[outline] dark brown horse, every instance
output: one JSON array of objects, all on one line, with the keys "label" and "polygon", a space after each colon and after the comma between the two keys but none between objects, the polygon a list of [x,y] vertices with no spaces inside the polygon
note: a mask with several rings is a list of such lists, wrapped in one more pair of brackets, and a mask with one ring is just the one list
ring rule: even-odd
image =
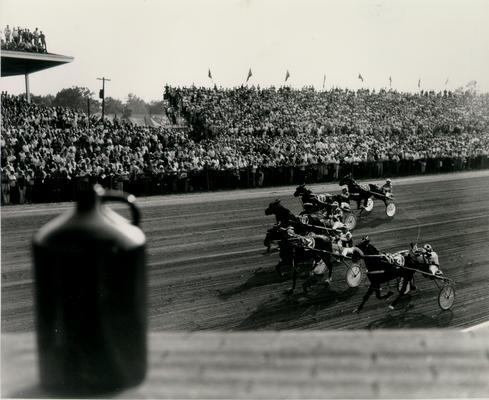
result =
[{"label": "dark brown horse", "polygon": [[332,222],[319,213],[308,214],[297,216],[293,214],[290,210],[282,205],[279,199],[277,199],[269,204],[265,212],[266,215],[275,215],[277,224],[283,227],[293,226],[297,234],[305,234],[312,231],[324,233],[332,227]]},{"label": "dark brown horse", "polygon": [[326,266],[328,270],[328,280],[331,280],[333,262],[330,255],[333,250],[331,238],[327,236],[314,234],[305,236],[296,234],[291,226],[285,228],[275,224],[267,233],[264,243],[265,246],[269,247],[272,241],[278,241],[280,252],[279,250],[280,261],[276,266],[276,270],[280,277],[284,277],[283,267],[288,267],[292,269],[292,287],[287,291],[292,294],[296,287],[298,264],[312,261],[313,270],[319,263],[324,263],[322,267]]},{"label": "dark brown horse", "polygon": [[390,290],[386,295],[381,295],[381,285],[389,282],[395,280],[402,283],[399,294],[389,307],[393,308],[407,291],[408,285],[412,280],[415,272],[412,258],[398,253],[391,255],[382,253],[372,244],[367,235],[353,250],[352,261],[358,261],[358,259],[363,259],[367,270],[367,275],[370,282],[369,288],[364,296],[362,301],[355,312],[357,312],[361,310],[371,295],[375,292],[377,299],[384,299],[394,294]]}]

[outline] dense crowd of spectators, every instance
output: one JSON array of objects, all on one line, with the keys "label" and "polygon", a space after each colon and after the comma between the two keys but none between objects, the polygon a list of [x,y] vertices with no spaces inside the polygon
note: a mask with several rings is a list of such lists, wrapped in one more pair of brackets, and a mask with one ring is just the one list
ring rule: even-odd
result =
[{"label": "dense crowd of spectators", "polygon": [[[469,93],[437,93],[409,94],[392,91],[386,92],[335,90],[320,92],[312,90],[241,88],[232,89],[178,88],[166,87],[166,94],[171,118],[188,121],[183,126],[153,127],[138,126],[120,119],[102,121],[96,116],[87,117],[84,113],[61,107],[46,107],[27,103],[23,98],[2,94],[1,178],[3,205],[11,202],[10,193],[16,192],[16,203],[36,198],[32,193],[39,185],[55,182],[108,182],[111,187],[137,190],[129,184],[150,179],[170,187],[167,191],[188,190],[189,184],[197,189],[228,187],[222,184],[210,184],[209,179],[216,181],[220,173],[242,182],[245,171],[249,186],[270,184],[282,182],[282,175],[288,175],[283,184],[305,178],[303,172],[309,168],[315,170],[313,179],[338,178],[340,167],[356,168],[357,176],[381,176],[391,174],[437,171],[442,159],[451,159],[461,170],[468,165],[468,160],[489,156],[489,94],[477,95]],[[407,162],[419,162],[420,170],[409,168],[402,172],[398,168]],[[372,174],[364,171],[374,165]],[[302,173],[293,178],[294,169]],[[272,169],[275,175],[268,175]]]},{"label": "dense crowd of spectators", "polygon": [[20,51],[43,53],[47,53],[47,50],[45,34],[36,27],[35,30],[31,31],[27,28],[15,27],[10,28],[8,24],[4,30],[0,32],[1,49],[5,50]]},{"label": "dense crowd of spectators", "polygon": [[143,127],[122,120],[102,121],[93,115],[90,119],[83,113],[61,107],[42,107],[28,103],[21,97],[14,97],[3,93],[2,98],[2,127],[1,150],[2,187],[34,184],[34,180],[65,179],[69,180],[82,177],[103,179],[109,176],[118,181],[136,179],[140,176],[162,173],[175,173],[195,166],[191,163],[193,142],[189,139],[185,129],[174,129]]},{"label": "dense crowd of spectators", "polygon": [[243,87],[235,89],[181,88],[166,87],[166,95],[173,110],[180,111],[193,125],[198,132],[204,134],[217,147],[229,146],[232,142],[237,146],[237,154],[243,155],[245,163],[255,162],[276,165],[295,163],[315,164],[345,161],[349,162],[447,157],[466,157],[487,153],[489,146],[489,95],[485,95],[424,92],[420,94],[401,93],[394,91],[344,90],[338,89],[321,92],[311,89],[293,90],[288,88],[266,89]]}]

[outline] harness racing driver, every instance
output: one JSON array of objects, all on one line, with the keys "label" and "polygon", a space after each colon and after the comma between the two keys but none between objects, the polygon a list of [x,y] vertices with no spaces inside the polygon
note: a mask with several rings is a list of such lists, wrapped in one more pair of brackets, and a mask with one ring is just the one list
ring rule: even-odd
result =
[{"label": "harness racing driver", "polygon": [[332,239],[333,244],[337,247],[338,254],[345,256],[352,252],[352,240],[353,240],[351,232],[349,232],[345,224],[340,222],[336,222],[333,226],[333,235]]},{"label": "harness racing driver", "polygon": [[437,253],[435,252],[430,244],[425,244],[423,248],[424,252],[423,256],[426,264],[427,264],[430,271],[433,275],[442,275],[442,272],[439,267],[439,261]]},{"label": "harness racing driver", "polygon": [[340,204],[343,203],[347,203],[349,204],[350,199],[350,195],[347,186],[343,186],[340,194],[337,195],[337,198]]},{"label": "harness racing driver", "polygon": [[390,178],[388,178],[387,180],[386,178],[386,183],[382,186],[382,190],[384,193],[388,193],[392,194],[392,188],[393,190],[392,183],[392,182]]},{"label": "harness racing driver", "polygon": [[412,248],[411,252],[411,256],[414,261],[429,271],[432,275],[442,275],[442,272],[439,267],[439,261],[437,253],[435,252],[430,244],[425,244],[422,249],[417,248],[416,246]]}]

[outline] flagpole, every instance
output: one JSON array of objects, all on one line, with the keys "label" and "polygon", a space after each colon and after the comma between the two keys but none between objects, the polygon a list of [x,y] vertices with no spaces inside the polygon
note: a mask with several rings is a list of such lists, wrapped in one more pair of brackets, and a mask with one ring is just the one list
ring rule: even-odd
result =
[{"label": "flagpole", "polygon": [[284,87],[287,87],[286,81],[287,83],[287,81],[290,77],[291,76],[288,70],[286,70],[286,73],[284,81]]},{"label": "flagpole", "polygon": [[213,76],[211,72],[210,68],[208,68],[208,78],[211,80],[213,88],[215,86],[216,86],[214,81]]},{"label": "flagpole", "polygon": [[243,85],[245,84],[247,85],[249,80],[253,75],[251,70],[251,66],[249,69],[249,70],[246,80],[243,84]]}]

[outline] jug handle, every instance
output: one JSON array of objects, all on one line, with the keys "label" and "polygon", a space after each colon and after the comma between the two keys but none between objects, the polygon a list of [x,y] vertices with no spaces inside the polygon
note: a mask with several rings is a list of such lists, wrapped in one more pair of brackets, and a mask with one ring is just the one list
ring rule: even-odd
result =
[{"label": "jug handle", "polygon": [[138,208],[135,203],[136,199],[135,195],[123,193],[122,195],[117,192],[113,192],[105,190],[103,192],[99,194],[100,198],[102,202],[111,201],[122,202],[128,204],[130,208],[132,216],[132,224],[138,226],[140,221],[140,212]]}]

